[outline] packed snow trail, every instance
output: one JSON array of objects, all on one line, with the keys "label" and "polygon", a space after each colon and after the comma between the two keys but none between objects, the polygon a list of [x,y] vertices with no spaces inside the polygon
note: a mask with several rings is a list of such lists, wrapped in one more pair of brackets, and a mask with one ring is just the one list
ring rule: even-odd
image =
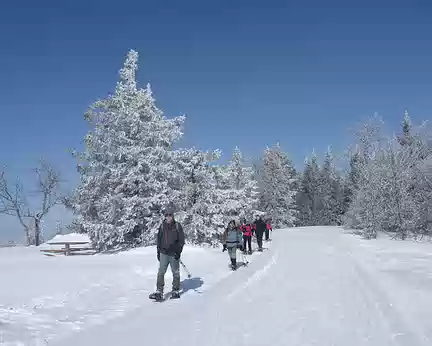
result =
[{"label": "packed snow trail", "polygon": [[[414,330],[414,324],[403,320],[404,314],[390,299],[373,274],[373,266],[364,266],[351,252],[356,249],[355,242],[351,241],[336,228],[316,227],[273,232],[274,238],[267,251],[254,254],[248,267],[244,267],[220,280],[201,294],[190,291],[179,300],[156,303],[149,301],[145,306],[108,323],[70,335],[68,339],[59,341],[58,345],[66,346],[87,345],[172,345],[176,344],[217,346],[264,345],[322,346],[371,345],[383,346],[388,345],[430,345],[430,341],[420,331]],[[224,253],[220,260],[220,266],[227,267],[228,257]],[[192,272],[196,277],[200,273]]]}]

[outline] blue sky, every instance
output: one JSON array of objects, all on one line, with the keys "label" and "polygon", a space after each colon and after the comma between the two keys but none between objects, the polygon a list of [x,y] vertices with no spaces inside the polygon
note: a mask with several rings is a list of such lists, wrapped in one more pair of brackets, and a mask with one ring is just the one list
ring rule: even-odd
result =
[{"label": "blue sky", "polygon": [[[267,146],[279,141],[298,163],[315,148],[320,155],[330,143],[336,152],[343,150],[349,141],[348,130],[358,122],[376,111],[396,129],[402,118],[404,107],[408,108],[414,120],[428,119],[432,105],[431,91],[432,71],[432,6],[425,1],[360,1],[254,1],[171,1],[91,1],[7,1],[0,2],[0,113],[2,128],[0,136],[0,164],[7,165],[11,176],[20,174],[27,185],[31,182],[28,172],[39,155],[44,155],[60,168],[71,187],[76,179],[74,162],[68,152],[69,148],[80,148],[82,139],[88,129],[82,115],[89,104],[113,90],[126,52],[132,48],[140,53],[139,80],[142,86],[150,81],[159,107],[170,117],[185,113],[188,117],[183,145],[196,145],[205,149],[220,148],[228,155],[237,144],[248,156],[255,156]],[[22,237],[21,231],[13,219],[0,217],[0,240]],[[62,211],[55,211],[47,223],[47,230],[54,229],[53,221],[63,217]]]}]

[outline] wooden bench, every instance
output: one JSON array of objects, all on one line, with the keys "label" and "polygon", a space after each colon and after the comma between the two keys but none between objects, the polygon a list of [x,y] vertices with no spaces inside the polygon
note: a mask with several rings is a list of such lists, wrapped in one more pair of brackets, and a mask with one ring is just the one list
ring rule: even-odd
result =
[{"label": "wooden bench", "polygon": [[[90,243],[86,241],[56,241],[54,242],[49,242],[46,244],[51,245],[61,245],[65,246],[60,249],[41,249],[40,251],[44,253],[44,255],[49,256],[55,256],[55,254],[63,254],[66,256],[75,255],[94,254],[93,249],[90,247],[71,247],[71,245],[87,245]],[[81,251],[93,251],[90,253],[78,253]]]}]

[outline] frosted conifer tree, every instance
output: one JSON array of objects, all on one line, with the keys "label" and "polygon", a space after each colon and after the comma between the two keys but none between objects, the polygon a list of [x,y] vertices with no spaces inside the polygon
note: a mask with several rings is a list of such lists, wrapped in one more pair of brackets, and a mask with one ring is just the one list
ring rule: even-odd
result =
[{"label": "frosted conifer tree", "polygon": [[168,120],[157,107],[149,86],[144,89],[137,88],[136,75],[138,64],[138,53],[132,50],[128,54],[120,75],[114,94],[106,98],[95,102],[90,108],[85,117],[92,127],[85,139],[85,152],[75,154],[80,161],[78,168],[81,178],[73,200],[73,209],[81,216],[82,227],[89,235],[95,247],[101,250],[127,246],[139,239],[143,245],[154,243],[154,234],[161,221],[161,210],[167,205],[175,202],[180,192],[180,186],[173,158],[172,146],[182,135],[183,116]]},{"label": "frosted conifer tree", "polygon": [[360,156],[358,152],[354,152],[349,159],[349,169],[348,173],[345,177],[343,185],[343,193],[344,197],[343,204],[343,215],[347,212],[359,188],[360,170],[360,166],[361,162]]},{"label": "frosted conifer tree", "polygon": [[262,188],[260,199],[261,210],[265,212],[267,216],[271,217],[273,226],[277,228],[292,227],[296,224],[297,214],[295,200],[296,192],[295,188],[296,180],[296,173],[293,164],[286,154],[281,149],[279,142],[275,146],[266,149],[264,153],[262,170],[261,174]]},{"label": "frosted conifer tree", "polygon": [[[394,137],[388,137],[386,141],[382,140],[381,136],[377,136],[379,128],[363,127],[369,129],[369,133],[362,131],[359,137],[361,157],[359,188],[347,215],[348,225],[352,227],[360,228],[364,236],[368,238],[374,238],[380,230],[391,232],[404,239],[410,234],[415,232],[418,226],[418,220],[422,220],[422,210],[414,192],[416,188],[414,177],[421,157],[421,145],[416,145],[416,139],[408,137],[409,127],[404,127],[404,140]],[[409,124],[405,114],[405,124]]]},{"label": "frosted conifer tree", "polygon": [[385,171],[382,166],[382,151],[385,141],[382,132],[382,120],[376,115],[362,125],[356,133],[356,142],[351,157],[355,157],[356,177],[357,189],[353,191],[352,201],[348,210],[344,216],[344,224],[349,227],[355,229],[359,229],[361,234],[367,238],[375,238],[380,228],[378,219],[383,218],[378,214],[382,213],[381,203],[382,179],[381,173]]},{"label": "frosted conifer tree", "polygon": [[207,244],[214,245],[219,239],[220,234],[223,232],[224,222],[220,209],[216,187],[216,181],[213,167],[211,165],[212,162],[220,158],[220,151],[216,150],[212,152],[204,152],[194,148],[177,151],[177,162],[180,168],[180,174],[182,182],[181,211],[178,217],[181,221],[185,234],[187,242],[195,244]]},{"label": "frosted conifer tree", "polygon": [[313,151],[311,157],[305,159],[305,165],[303,173],[301,176],[301,180],[299,184],[299,190],[296,198],[298,211],[299,223],[302,226],[308,226],[319,225],[320,217],[319,213],[322,207],[319,184],[319,167],[315,151]]},{"label": "frosted conifer tree", "polygon": [[320,194],[321,206],[318,224],[321,225],[341,225],[341,218],[343,210],[343,193],[340,178],[336,170],[334,162],[334,158],[330,148],[329,147],[325,155],[324,162],[318,178],[318,182]]},{"label": "frosted conifer tree", "polygon": [[220,214],[223,215],[225,224],[233,217],[240,218],[245,218],[252,222],[255,215],[261,214],[258,208],[258,186],[257,182],[254,178],[254,171],[252,167],[248,167],[240,150],[236,147],[233,153],[229,166],[214,166],[217,191],[217,197],[220,207]]}]

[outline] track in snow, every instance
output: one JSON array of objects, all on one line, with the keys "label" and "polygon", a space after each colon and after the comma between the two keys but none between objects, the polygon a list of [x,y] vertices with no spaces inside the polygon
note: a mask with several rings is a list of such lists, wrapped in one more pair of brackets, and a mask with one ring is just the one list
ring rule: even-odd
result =
[{"label": "track in snow", "polygon": [[[190,292],[177,301],[146,306],[107,324],[78,333],[58,343],[63,346],[74,345],[140,345],[147,344],[155,346],[182,344],[190,346],[290,345],[297,346],[396,345],[413,346],[430,344],[414,332],[403,319],[403,315],[390,300],[375,278],[353,254],[352,244],[335,228],[316,227],[274,232],[274,240],[266,252],[254,255],[250,264],[227,276],[201,294]],[[219,264],[225,267],[227,258],[224,253]]]}]

